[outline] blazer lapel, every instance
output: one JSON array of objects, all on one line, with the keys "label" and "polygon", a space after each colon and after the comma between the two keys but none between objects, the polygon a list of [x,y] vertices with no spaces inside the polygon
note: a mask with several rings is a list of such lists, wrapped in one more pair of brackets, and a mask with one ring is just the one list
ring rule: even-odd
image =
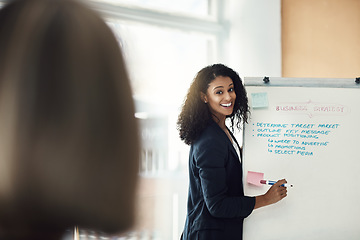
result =
[{"label": "blazer lapel", "polygon": [[227,141],[228,144],[231,145],[229,148],[232,154],[238,158],[241,163],[242,155],[242,150],[236,139],[231,131],[227,128],[233,140],[235,141],[236,145],[239,149],[240,156],[238,156],[238,154],[234,147],[235,147],[232,143],[231,141],[226,134],[220,127],[217,123],[213,122],[213,127],[218,130],[215,131],[218,131],[221,135],[223,139],[224,137],[224,141]]}]

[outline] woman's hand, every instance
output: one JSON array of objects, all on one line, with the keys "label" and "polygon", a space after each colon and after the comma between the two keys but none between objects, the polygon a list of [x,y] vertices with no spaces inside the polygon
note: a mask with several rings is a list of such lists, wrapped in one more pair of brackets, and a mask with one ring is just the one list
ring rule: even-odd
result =
[{"label": "woman's hand", "polygon": [[287,183],[288,182],[284,179],[278,181],[273,185],[270,188],[264,195],[258,196],[256,198],[255,209],[258,208],[272,204],[273,204],[281,200],[287,196],[287,188],[280,185]]}]

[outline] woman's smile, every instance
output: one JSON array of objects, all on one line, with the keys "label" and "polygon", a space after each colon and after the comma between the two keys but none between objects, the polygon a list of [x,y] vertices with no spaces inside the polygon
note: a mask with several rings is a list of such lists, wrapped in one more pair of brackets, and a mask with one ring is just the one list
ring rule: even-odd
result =
[{"label": "woman's smile", "polygon": [[228,107],[232,106],[232,103],[231,102],[227,104],[219,104],[224,107]]}]

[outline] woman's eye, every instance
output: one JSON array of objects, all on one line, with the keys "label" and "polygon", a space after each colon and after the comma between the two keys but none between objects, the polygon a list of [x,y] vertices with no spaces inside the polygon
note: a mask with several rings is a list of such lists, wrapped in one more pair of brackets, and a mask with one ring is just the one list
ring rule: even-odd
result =
[{"label": "woman's eye", "polygon": [[229,92],[233,92],[234,90],[234,88],[230,88],[229,91]]},{"label": "woman's eye", "polygon": [[216,94],[222,94],[224,92],[220,91],[217,91]]}]

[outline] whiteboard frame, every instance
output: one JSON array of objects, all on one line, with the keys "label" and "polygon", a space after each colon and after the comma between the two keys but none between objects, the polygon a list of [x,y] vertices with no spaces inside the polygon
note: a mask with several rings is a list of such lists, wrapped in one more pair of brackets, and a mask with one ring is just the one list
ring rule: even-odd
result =
[{"label": "whiteboard frame", "polygon": [[281,87],[313,87],[336,88],[360,88],[360,83],[356,83],[356,79],[348,78],[293,78],[273,77],[269,77],[269,81],[267,84],[264,80],[264,77],[244,77],[244,83],[245,87],[248,86],[258,86]]}]

